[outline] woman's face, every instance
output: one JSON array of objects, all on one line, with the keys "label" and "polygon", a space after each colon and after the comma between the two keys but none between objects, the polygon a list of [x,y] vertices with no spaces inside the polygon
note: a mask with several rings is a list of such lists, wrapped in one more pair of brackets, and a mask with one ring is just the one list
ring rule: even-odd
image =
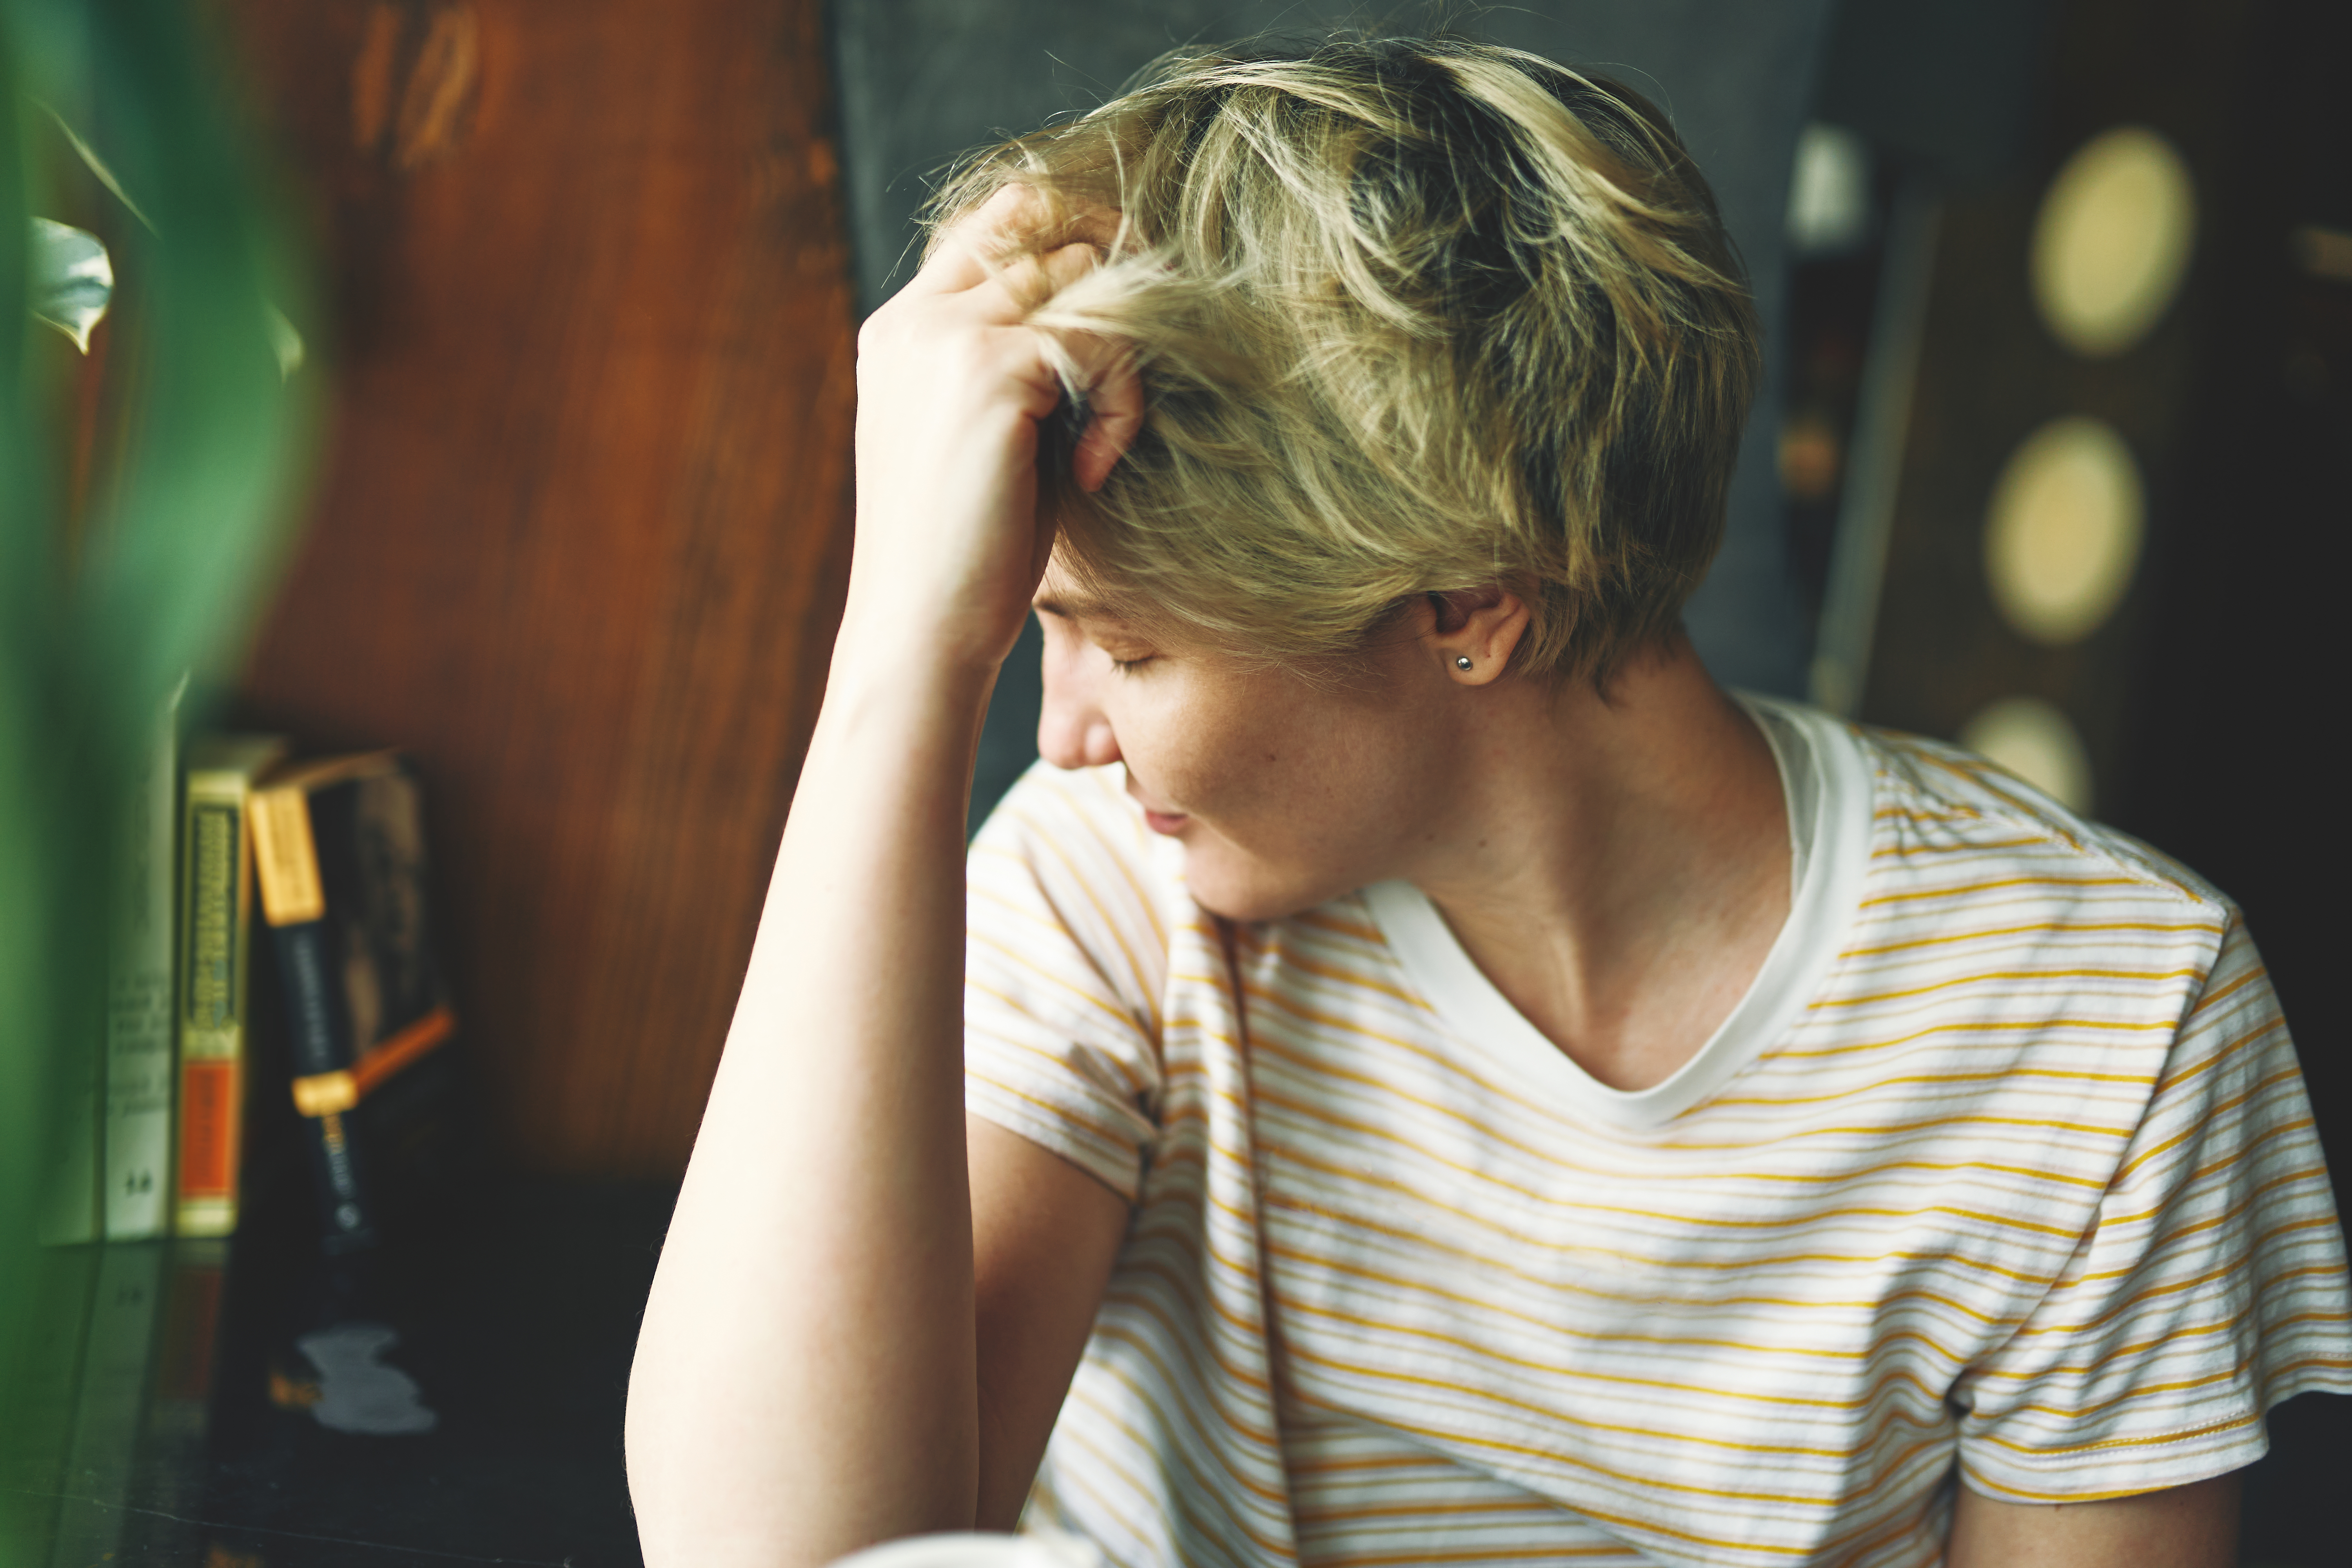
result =
[{"label": "woman's face", "polygon": [[1156,643],[1076,597],[1057,567],[1049,571],[1035,599],[1045,638],[1040,753],[1062,768],[1124,763],[1129,789],[1153,828],[1183,843],[1190,891],[1205,908],[1234,919],[1265,920],[1296,912],[1375,881],[1407,874],[1416,847],[1429,842],[1461,749],[1447,730],[1449,683],[1423,637],[1410,631],[1370,650],[1346,683],[1316,682],[1210,651]]}]

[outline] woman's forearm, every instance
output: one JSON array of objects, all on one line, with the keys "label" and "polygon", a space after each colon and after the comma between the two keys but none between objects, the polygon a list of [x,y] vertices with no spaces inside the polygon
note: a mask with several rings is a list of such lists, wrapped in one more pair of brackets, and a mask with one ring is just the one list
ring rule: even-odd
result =
[{"label": "woman's forearm", "polygon": [[972,1251],[961,1076],[963,838],[973,752],[992,672],[891,661],[890,640],[868,640],[845,623],[825,701],[784,834],[751,966],[650,1298],[631,1379],[627,1438],[629,1470],[646,1551],[655,1568],[816,1563],[890,1535],[972,1524],[977,1469]]},{"label": "woman's forearm", "polygon": [[[1030,308],[1092,270],[1097,253],[1083,243],[1000,264],[991,256],[1049,212],[1016,185],[957,223],[912,280],[860,328],[856,549],[825,700],[788,820],[751,963],[652,1291],[631,1383],[626,1449],[644,1548],[653,1568],[775,1568],[817,1563],[888,1536],[973,1523],[978,1489],[979,1382],[972,1214],[961,1096],[963,837],[976,739],[995,674],[1026,615],[1055,532],[1037,505],[1038,422],[1059,405],[1072,364],[1088,374],[1092,417],[1072,471],[1081,487],[1098,486],[1141,417],[1141,388],[1123,354],[1083,335],[1050,340],[1025,324]],[[1066,1382],[1077,1345],[1066,1342],[1042,1379]]]}]

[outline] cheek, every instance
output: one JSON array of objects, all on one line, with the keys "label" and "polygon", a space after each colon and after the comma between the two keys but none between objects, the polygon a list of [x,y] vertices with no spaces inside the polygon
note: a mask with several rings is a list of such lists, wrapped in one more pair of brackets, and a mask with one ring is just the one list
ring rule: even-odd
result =
[{"label": "cheek", "polygon": [[1244,717],[1218,703],[1198,700],[1171,701],[1157,693],[1125,704],[1115,723],[1123,756],[1139,788],[1154,801],[1209,821],[1244,808],[1258,792],[1253,782],[1266,771],[1265,739]]},{"label": "cheek", "polygon": [[1356,862],[1376,860],[1390,837],[1411,829],[1416,795],[1408,738],[1394,717],[1371,705],[1343,704],[1320,692],[1299,701],[1292,693],[1259,691],[1202,708],[1168,731],[1165,749],[1129,747],[1143,786],[1192,812],[1214,837],[1270,869],[1286,865],[1313,876],[1317,868],[1343,878]]},{"label": "cheek", "polygon": [[1140,789],[1157,801],[1188,812],[1195,818],[1183,835],[1188,885],[1203,907],[1231,918],[1252,921],[1286,917],[1399,873],[1403,849],[1422,831],[1431,800],[1442,797],[1443,746],[1429,742],[1409,700],[1352,700],[1276,679],[1182,690],[1180,703],[1173,683],[1152,694],[1164,707],[1141,704],[1122,719],[1121,745]]},{"label": "cheek", "polygon": [[1277,919],[1328,902],[1361,887],[1399,874],[1402,847],[1412,829],[1410,815],[1395,809],[1378,787],[1354,788],[1318,769],[1248,781],[1246,795],[1237,792],[1229,810],[1203,814],[1184,839],[1187,883],[1195,900],[1211,910],[1244,921]]}]

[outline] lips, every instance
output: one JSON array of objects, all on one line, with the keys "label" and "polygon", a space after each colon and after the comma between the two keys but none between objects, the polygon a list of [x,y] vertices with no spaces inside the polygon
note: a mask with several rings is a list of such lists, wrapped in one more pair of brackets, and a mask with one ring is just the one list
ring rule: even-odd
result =
[{"label": "lips", "polygon": [[1173,836],[1181,832],[1190,819],[1188,813],[1159,811],[1149,804],[1138,787],[1130,772],[1128,778],[1127,791],[1141,809],[1148,827],[1153,832],[1166,836]]}]

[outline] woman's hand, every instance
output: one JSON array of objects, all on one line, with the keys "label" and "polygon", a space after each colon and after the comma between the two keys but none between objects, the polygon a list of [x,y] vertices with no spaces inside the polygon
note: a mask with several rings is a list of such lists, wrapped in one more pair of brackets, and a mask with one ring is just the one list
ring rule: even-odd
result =
[{"label": "woman's hand", "polygon": [[1141,391],[1130,362],[1116,344],[1097,337],[1050,334],[1025,324],[1030,311],[1100,264],[1097,246],[1078,242],[992,267],[1013,237],[1045,218],[1045,200],[1026,186],[1007,187],[950,230],[918,276],[867,321],[859,336],[856,541],[844,641],[887,636],[898,647],[915,627],[938,655],[992,672],[1011,648],[1052,548],[1055,522],[1038,508],[1039,424],[1061,404],[1064,364],[1076,371],[1091,414],[1073,458],[1073,479],[1085,490],[1098,489],[1141,423]]}]

